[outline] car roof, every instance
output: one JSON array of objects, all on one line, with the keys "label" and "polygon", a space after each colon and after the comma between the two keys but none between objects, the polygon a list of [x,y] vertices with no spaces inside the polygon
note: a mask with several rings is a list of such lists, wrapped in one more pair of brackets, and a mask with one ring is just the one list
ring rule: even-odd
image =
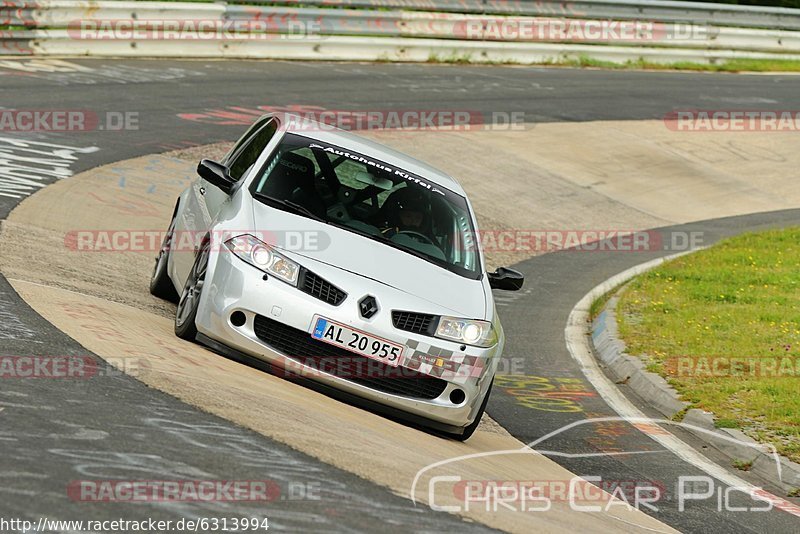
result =
[{"label": "car roof", "polygon": [[[457,180],[438,169],[428,164],[380,143],[365,138],[345,130],[294,114],[272,114],[279,118],[286,127],[286,131],[342,148],[350,150],[371,157],[409,172],[461,195],[466,196],[465,191]],[[318,124],[321,128],[314,128]],[[294,119],[295,123],[290,122]]]}]

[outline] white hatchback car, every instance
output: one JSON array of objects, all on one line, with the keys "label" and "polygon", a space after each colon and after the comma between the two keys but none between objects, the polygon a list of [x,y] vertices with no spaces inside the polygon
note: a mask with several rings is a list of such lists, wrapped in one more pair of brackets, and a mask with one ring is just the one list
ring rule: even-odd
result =
[{"label": "white hatchback car", "polygon": [[[424,425],[462,441],[472,435],[484,411],[505,341],[490,289],[521,289],[524,276],[507,268],[485,273],[473,211],[464,191],[454,179],[413,158],[347,132],[289,115],[270,114],[259,118],[220,163],[204,160],[198,165],[199,178],[180,195],[152,276],[150,291],[158,297],[178,300],[174,332],[183,339],[196,340],[232,358],[269,363],[271,370],[301,381],[331,395],[390,416]],[[179,246],[189,235],[190,247]]]}]

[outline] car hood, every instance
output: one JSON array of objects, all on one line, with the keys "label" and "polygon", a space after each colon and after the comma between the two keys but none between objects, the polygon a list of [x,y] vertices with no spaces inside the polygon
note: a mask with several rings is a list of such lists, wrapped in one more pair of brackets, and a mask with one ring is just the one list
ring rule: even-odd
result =
[{"label": "car hood", "polygon": [[[362,276],[392,287],[426,301],[438,308],[446,308],[455,315],[467,318],[484,319],[486,312],[486,297],[481,280],[465,278],[413,255],[341,228],[271,207],[254,200],[253,209],[255,228],[261,239],[279,249],[288,256],[302,264],[304,257]],[[431,312],[437,311],[421,309],[408,311]]]}]

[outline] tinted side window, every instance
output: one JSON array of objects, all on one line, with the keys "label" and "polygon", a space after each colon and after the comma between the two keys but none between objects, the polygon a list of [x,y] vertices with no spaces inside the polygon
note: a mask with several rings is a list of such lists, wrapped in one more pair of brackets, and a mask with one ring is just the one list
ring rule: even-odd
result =
[{"label": "tinted side window", "polygon": [[256,161],[277,130],[277,124],[275,120],[270,120],[267,124],[263,125],[259,130],[248,138],[244,139],[231,154],[232,158],[228,163],[230,174],[234,179],[239,180],[244,176],[247,171]]},{"label": "tinted side window", "polygon": [[238,139],[236,143],[224,157],[221,162],[228,166],[233,159],[247,143],[251,139],[252,135],[273,119],[269,118],[264,118],[266,119],[259,120],[250,126],[244,134]]}]

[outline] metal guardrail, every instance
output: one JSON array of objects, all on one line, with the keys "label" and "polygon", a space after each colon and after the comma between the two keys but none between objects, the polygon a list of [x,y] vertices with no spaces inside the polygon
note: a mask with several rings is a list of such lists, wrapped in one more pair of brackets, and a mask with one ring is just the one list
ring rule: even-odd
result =
[{"label": "metal guardrail", "polygon": [[800,9],[692,2],[652,0],[377,0],[232,0],[211,4],[197,4],[176,2],[162,3],[162,8],[152,7],[160,2],[92,2],[88,1],[76,2],[53,0],[0,0],[0,24],[28,25],[35,20],[34,11],[41,18],[43,11],[63,8],[70,4],[82,4],[86,6],[118,3],[128,7],[119,7],[120,11],[138,12],[156,9],[165,12],[183,12],[216,8],[232,13],[268,11],[271,7],[256,5],[266,3],[288,6],[301,10],[314,6],[327,8],[385,9],[485,15],[518,15],[544,17],[579,18],[597,20],[639,20],[720,26],[800,30]]},{"label": "metal guardrail", "polygon": [[17,53],[33,55],[129,57],[210,58],[234,58],[312,60],[391,61],[425,62],[430,60],[530,64],[544,64],[589,57],[596,60],[620,63],[642,60],[653,63],[675,63],[680,62],[717,63],[736,58],[759,59],[787,58],[800,61],[800,54],[789,55],[760,52],[631,46],[600,46],[589,44],[569,44],[530,42],[506,42],[380,37],[359,37],[333,36],[318,40],[289,40],[285,39],[225,41],[148,41],[130,42],[118,40],[89,43],[71,38],[65,30],[29,30],[27,47],[20,48],[17,40]]},{"label": "metal guardrail", "polygon": [[[661,62],[680,61],[712,62],[734,57],[800,58],[800,31],[720,26],[682,22],[653,22],[641,16],[642,28],[629,39],[610,39],[571,32],[569,27],[585,30],[603,19],[577,18],[574,10],[569,17],[530,17],[517,14],[512,17],[456,12],[456,8],[471,9],[479,4],[486,11],[495,8],[509,10],[557,4],[551,1],[401,0],[317,0],[319,4],[336,5],[336,9],[316,7],[287,7],[298,2],[278,0],[284,7],[215,3],[48,0],[0,0],[0,25],[25,27],[29,30],[0,30],[0,54],[148,55],[178,57],[176,50],[193,57],[289,57],[301,50],[304,58],[327,59],[317,52],[337,46],[336,59],[345,59],[339,51],[347,49],[354,59],[384,60],[470,57],[474,61],[538,62],[583,56],[614,61],[644,58]],[[186,41],[176,43],[131,39],[87,40],[75,35],[75,26],[81,22],[126,21],[194,21],[241,22],[240,28],[258,27],[257,31],[276,35],[256,40],[253,34],[227,35],[224,42],[203,43]],[[509,22],[519,26],[546,26],[546,35],[509,37],[492,32],[492,24]],[[402,5],[451,10],[447,12],[361,9],[345,9],[341,7]],[[574,3],[558,3],[564,9],[571,5],[635,5],[624,0],[584,0]],[[647,6],[681,5],[702,6],[701,13],[710,13],[719,4],[690,4],[683,2],[647,2]],[[299,26],[314,26],[314,35],[292,41],[291,34]],[[759,13],[790,12],[800,28],[800,10],[772,9]],[[352,43],[360,41],[372,50],[358,50]],[[729,12],[754,13],[754,9],[734,9]],[[274,56],[279,49],[288,56]]]},{"label": "metal guardrail", "polygon": [[[330,7],[401,9],[408,10],[497,15],[516,15],[617,20],[642,20],[741,27],[784,29],[800,29],[800,9],[692,2],[650,0],[446,0],[267,0],[272,4],[280,4],[304,7],[311,5]],[[259,0],[230,0],[229,4],[249,4],[266,3]]]},{"label": "metal guardrail", "polygon": [[[282,8],[278,7],[248,8],[229,6],[225,16],[230,20],[268,20],[277,31],[286,32],[291,30],[291,23],[307,24],[318,22],[321,35],[340,35],[482,40],[487,41],[502,40],[484,23],[504,21],[504,17],[489,17],[467,14],[392,11],[378,12],[374,11]],[[679,23],[657,23],[644,27],[631,39],[621,39],[611,43],[605,38],[587,36],[576,39],[568,26],[559,31],[543,33],[553,34],[534,39],[539,42],[632,45],[646,45],[656,47],[673,47],[742,50],[769,52],[800,52],[800,33],[791,31],[720,27]],[[516,24],[538,24],[547,30],[560,24],[562,19],[546,17],[518,17],[513,18]],[[593,21],[588,19],[570,19],[574,25],[588,35]],[[526,38],[510,39],[521,43]]]}]

